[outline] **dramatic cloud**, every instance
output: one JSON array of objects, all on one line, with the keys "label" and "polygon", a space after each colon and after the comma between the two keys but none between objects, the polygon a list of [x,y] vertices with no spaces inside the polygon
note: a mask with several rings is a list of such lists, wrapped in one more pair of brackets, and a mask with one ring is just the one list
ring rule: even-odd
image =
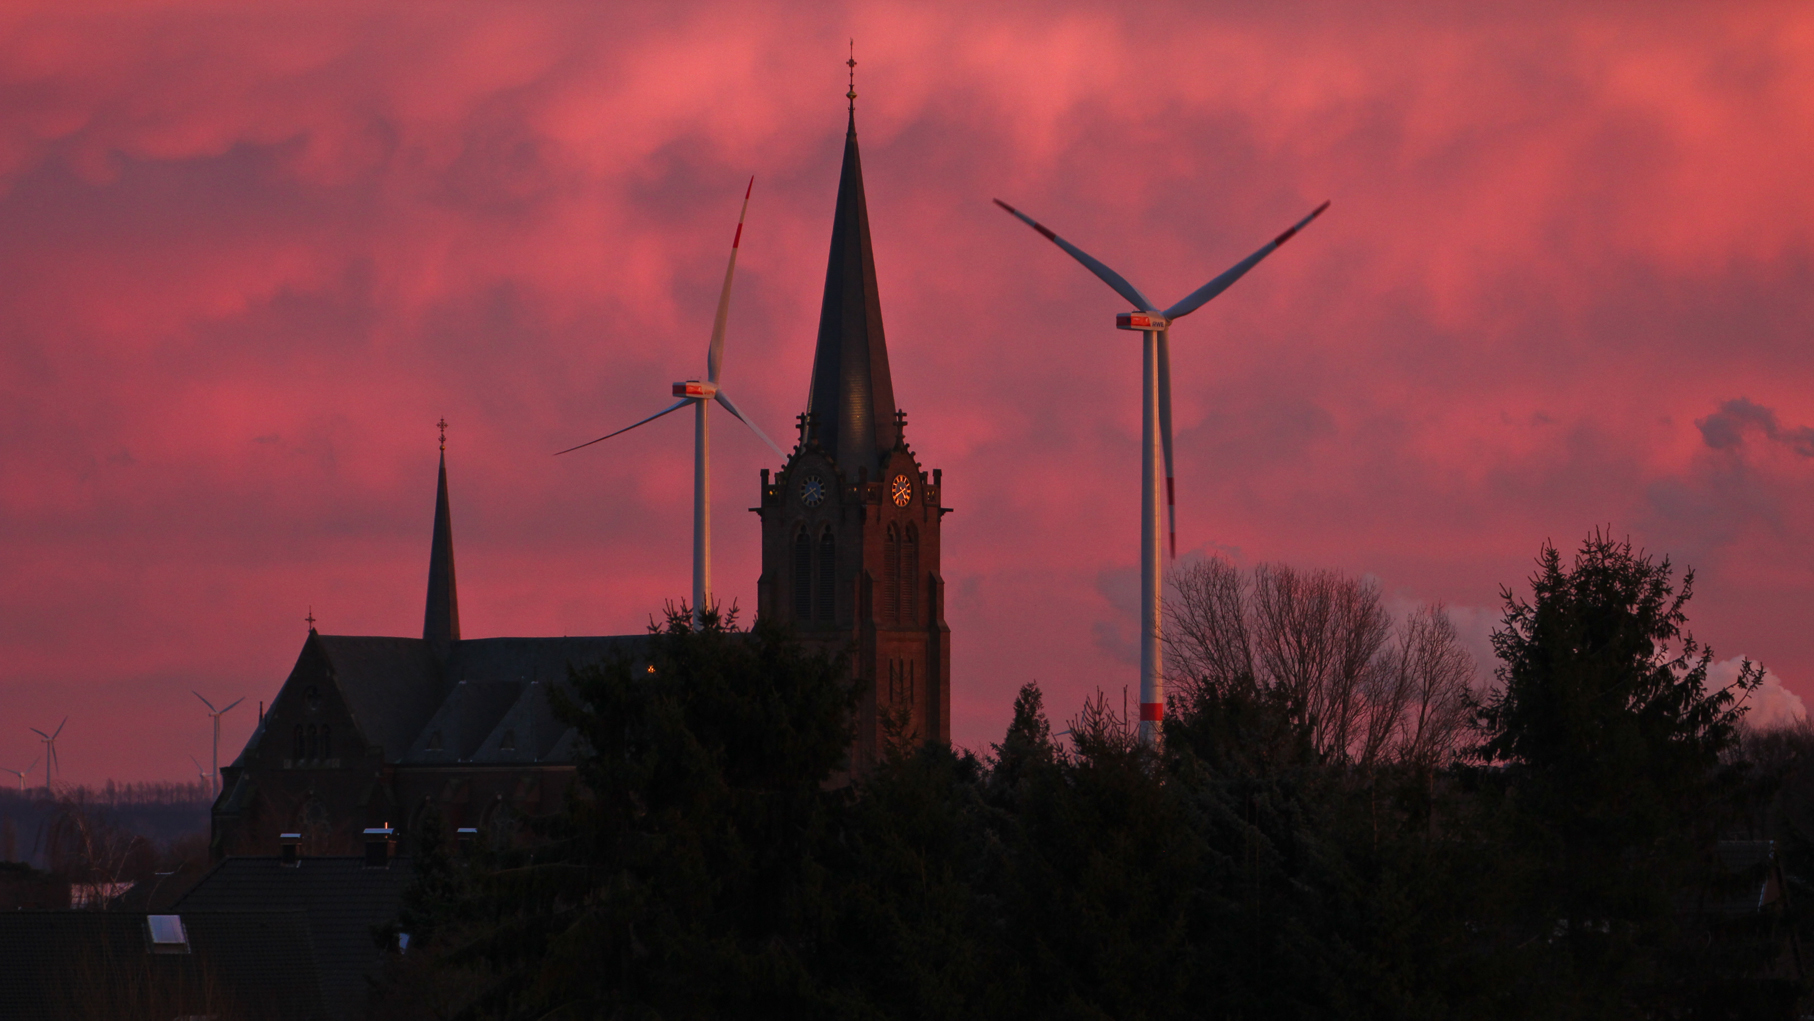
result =
[{"label": "dramatic cloud", "polygon": [[[207,721],[189,691],[250,701],[226,719],[226,755],[236,750],[294,658],[310,608],[330,633],[413,634],[420,626],[434,475],[434,421],[446,415],[464,627],[472,635],[630,632],[688,586],[690,435],[672,418],[568,458],[549,453],[656,411],[672,380],[697,374],[742,183],[755,174],[725,374],[742,407],[780,440],[804,402],[842,133],[847,39],[857,38],[857,112],[896,388],[915,451],[946,474],[945,561],[960,743],[998,741],[1015,687],[1037,677],[1057,712],[1128,682],[1139,494],[1139,352],[1110,323],[1119,299],[988,200],[1014,201],[1167,302],[1203,282],[1328,198],[1331,212],[1174,333],[1180,548],[1374,575],[1391,598],[1471,608],[1473,632],[1489,631],[1501,584],[1520,587],[1544,538],[1567,546],[1602,524],[1696,571],[1695,632],[1720,648],[1748,648],[1793,680],[1814,676],[1814,639],[1796,610],[1814,600],[1814,433],[1806,338],[1814,313],[1814,13],[1788,5],[1454,7],[1050,4],[1015,10],[968,4],[161,4],[11,4],[0,20],[0,721],[0,762],[34,754],[27,726],[73,717],[61,746],[71,779],[182,777],[206,750]],[[740,428],[717,430],[716,574],[721,594],[752,609],[759,565],[751,497],[771,454]]]},{"label": "dramatic cloud", "polygon": [[1718,412],[1696,422],[1708,447],[1718,450],[1726,450],[1742,445],[1746,431],[1755,429],[1769,441],[1783,444],[1802,457],[1814,457],[1814,427],[1782,428],[1774,411],[1743,398],[1725,401]]},{"label": "dramatic cloud", "polygon": [[[1807,716],[1802,697],[1783,686],[1779,677],[1773,672],[1766,671],[1763,683],[1747,697],[1745,704],[1749,709],[1744,718],[1745,725],[1758,729],[1770,729],[1784,727],[1804,722]],[[1711,664],[1708,673],[1708,687],[1711,692],[1728,687],[1736,681],[1745,658],[1740,656]]]}]

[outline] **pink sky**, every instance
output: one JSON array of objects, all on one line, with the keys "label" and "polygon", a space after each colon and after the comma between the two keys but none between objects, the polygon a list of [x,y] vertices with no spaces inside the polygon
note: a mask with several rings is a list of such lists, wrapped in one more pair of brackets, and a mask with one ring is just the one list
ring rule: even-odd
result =
[{"label": "pink sky", "polygon": [[[1760,658],[1790,691],[1814,696],[1814,347],[1814,13],[1801,6],[1519,4],[1515,16],[1435,4],[1385,17],[1362,7],[992,5],[283,5],[10,3],[0,17],[0,766],[23,767],[38,751],[28,728],[71,718],[59,747],[68,781],[189,778],[208,751],[208,720],[188,690],[248,703],[227,717],[222,757],[235,754],[296,656],[311,606],[325,633],[419,635],[432,513],[436,418],[446,416],[464,635],[625,634],[689,586],[690,429],[678,416],[569,458],[549,454],[659,409],[673,380],[697,375],[743,182],[756,175],[733,306],[725,384],[772,436],[786,437],[805,400],[843,128],[845,39],[857,38],[859,127],[895,386],[916,452],[944,473],[955,740],[974,748],[999,738],[1015,688],[1037,678],[1062,716],[1095,688],[1131,685],[1139,491],[1139,336],[1112,329],[1119,298],[988,200],[1012,201],[1169,303],[1329,198],[1330,213],[1174,333],[1181,550],[1371,573],[1395,602],[1447,601],[1478,645],[1546,537],[1567,547],[1601,524],[1698,570],[1694,628],[1721,655]],[[715,449],[716,589],[752,608],[758,571],[757,474],[774,456],[722,416]]]}]

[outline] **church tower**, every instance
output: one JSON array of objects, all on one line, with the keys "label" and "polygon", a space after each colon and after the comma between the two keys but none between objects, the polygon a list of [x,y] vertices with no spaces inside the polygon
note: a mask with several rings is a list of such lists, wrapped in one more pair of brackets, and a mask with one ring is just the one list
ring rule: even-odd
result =
[{"label": "church tower", "polygon": [[950,741],[949,629],[944,619],[944,586],[940,570],[941,471],[925,471],[906,441],[906,416],[895,404],[873,261],[853,110],[847,130],[811,384],[795,450],[773,480],[764,469],[761,501],[762,573],[758,587],[758,614],[792,623],[802,638],[848,654],[858,695],[852,768],[864,772],[893,744]]}]

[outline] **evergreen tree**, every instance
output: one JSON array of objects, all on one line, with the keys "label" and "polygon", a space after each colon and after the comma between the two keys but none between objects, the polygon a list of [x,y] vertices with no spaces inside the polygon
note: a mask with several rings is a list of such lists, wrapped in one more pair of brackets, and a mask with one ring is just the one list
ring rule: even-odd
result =
[{"label": "evergreen tree", "polygon": [[1506,589],[1504,623],[1493,635],[1501,687],[1479,710],[1480,758],[1494,768],[1487,785],[1500,791],[1509,822],[1497,875],[1507,884],[1481,908],[1504,913],[1500,939],[1526,981],[1515,987],[1523,1002],[1512,1010],[1587,1017],[1644,1016],[1684,997],[1683,985],[1704,962],[1693,960],[1688,935],[1691,893],[1712,882],[1713,847],[1735,804],[1735,779],[1720,758],[1735,742],[1743,695],[1761,683],[1761,670],[1747,663],[1733,686],[1709,692],[1706,677],[1713,655],[1688,633],[1685,607],[1692,595],[1692,571],[1675,583],[1672,567],[1596,530],[1567,565],[1553,544],[1542,547],[1528,602]]},{"label": "evergreen tree", "polygon": [[840,792],[825,787],[847,754],[851,693],[835,660],[805,652],[789,635],[759,621],[750,633],[708,612],[705,628],[694,630],[684,606],[653,627],[648,658],[575,673],[570,694],[552,694],[559,719],[577,728],[587,748],[568,811],[537,835],[545,842],[507,857],[479,884],[480,937],[453,955],[454,962],[490,968],[498,979],[473,1011],[479,1016],[664,1017],[798,1015],[816,1000],[802,956],[812,945],[812,908],[823,877],[814,856]]}]

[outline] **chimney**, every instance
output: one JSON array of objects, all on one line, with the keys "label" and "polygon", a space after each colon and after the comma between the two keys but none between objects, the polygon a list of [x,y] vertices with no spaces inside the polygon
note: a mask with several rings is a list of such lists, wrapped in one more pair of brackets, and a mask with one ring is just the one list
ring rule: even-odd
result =
[{"label": "chimney", "polygon": [[386,824],[380,827],[368,828],[363,831],[365,842],[365,868],[387,868],[395,845],[393,829]]},{"label": "chimney", "polygon": [[300,853],[301,833],[281,833],[279,837],[280,845],[280,865],[287,867],[300,867]]},{"label": "chimney", "polygon": [[460,854],[465,855],[470,854],[476,847],[478,835],[478,830],[473,827],[461,827],[456,831],[457,845]]}]

